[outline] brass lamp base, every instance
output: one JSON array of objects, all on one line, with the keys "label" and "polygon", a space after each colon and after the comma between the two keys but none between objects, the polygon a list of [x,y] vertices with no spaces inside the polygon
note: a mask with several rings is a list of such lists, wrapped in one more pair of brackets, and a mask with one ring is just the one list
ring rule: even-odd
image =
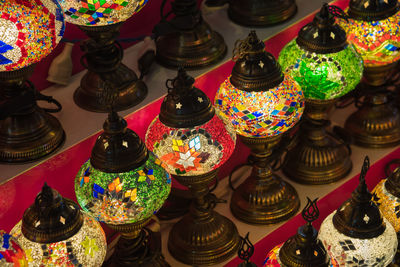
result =
[{"label": "brass lamp base", "polygon": [[149,230],[143,230],[143,227],[148,223],[150,219],[146,219],[137,223],[122,225],[107,225],[112,229],[121,233],[121,236],[117,244],[114,252],[109,261],[105,262],[102,266],[115,267],[129,267],[133,266],[152,267],[171,267],[165,260],[161,252],[161,238],[159,233],[154,233]]},{"label": "brass lamp base", "polygon": [[364,99],[362,103],[357,106],[358,110],[349,116],[345,123],[345,128],[352,136],[355,144],[363,147],[374,148],[378,148],[389,147],[400,143],[400,113],[399,108],[396,104],[394,97],[389,96],[392,94],[382,87],[388,76],[397,63],[371,68],[365,68],[364,73],[365,82],[359,84],[359,89],[364,95]]},{"label": "brass lamp base", "polygon": [[170,232],[168,242],[168,248],[172,256],[183,263],[190,265],[211,265],[219,263],[228,259],[236,253],[240,240],[236,226],[227,218],[212,210],[212,205],[206,201],[205,197],[209,191],[208,184],[216,178],[217,170],[198,176],[173,176],[183,185],[188,186],[195,198],[190,208],[189,214],[186,215],[174,225]]},{"label": "brass lamp base", "polygon": [[275,224],[286,220],[293,216],[298,211],[300,204],[299,198],[295,189],[289,184],[285,182],[278,176],[273,174],[268,162],[272,149],[277,146],[281,138],[280,136],[265,138],[252,138],[239,136],[243,142],[251,149],[253,158],[257,159],[253,167],[251,175],[235,190],[232,196],[230,207],[233,214],[236,218],[250,224]]},{"label": "brass lamp base", "polygon": [[184,29],[159,37],[156,42],[157,50],[156,59],[158,63],[166,67],[175,69],[183,66],[186,69],[197,69],[206,67],[215,63],[223,59],[227,51],[227,47],[222,36],[218,33],[212,30],[208,24],[202,18],[200,13],[199,22],[195,25],[193,29]]},{"label": "brass lamp base", "polygon": [[326,184],[338,181],[346,176],[352,170],[352,162],[350,156],[350,151],[347,147],[344,141],[332,134],[326,133],[326,128],[329,124],[329,121],[325,120],[327,111],[334,104],[335,100],[306,100],[306,110],[302,120],[298,141],[294,147],[287,153],[285,163],[282,169],[285,174],[291,179],[302,184]]},{"label": "brass lamp base", "polygon": [[144,82],[138,78],[134,71],[121,63],[123,56],[123,49],[115,41],[122,23],[95,27],[83,26],[79,27],[87,34],[90,39],[81,46],[85,53],[81,60],[81,62],[88,70],[82,79],[80,86],[74,93],[74,101],[80,107],[86,110],[96,112],[108,112],[109,108],[107,104],[110,102],[107,98],[110,94],[109,90],[115,90],[116,94],[113,106],[115,111],[125,110],[138,104],[147,96],[147,88]]},{"label": "brass lamp base", "polygon": [[[37,106],[36,100],[45,100],[49,102],[57,102],[35,92],[36,89],[26,80],[33,71],[33,66],[22,69],[10,72],[0,72],[0,162],[5,163],[24,163],[37,160],[50,154],[62,146],[65,140],[65,133],[59,121],[53,116],[45,112],[50,110],[46,110]],[[61,109],[60,105],[57,111]]]},{"label": "brass lamp base", "polygon": [[296,14],[297,10],[297,6],[294,0],[265,0],[261,1],[257,0],[230,0],[228,12],[229,18],[236,23],[241,25],[248,26],[254,26],[258,27],[274,25],[285,21],[289,19]]}]

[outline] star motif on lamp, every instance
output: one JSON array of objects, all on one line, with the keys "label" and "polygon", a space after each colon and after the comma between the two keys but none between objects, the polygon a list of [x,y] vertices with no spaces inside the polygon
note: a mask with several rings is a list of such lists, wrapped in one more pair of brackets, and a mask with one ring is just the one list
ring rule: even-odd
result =
[{"label": "star motif on lamp", "polygon": [[197,99],[199,103],[202,103],[204,101],[202,97],[198,97],[198,99]]},{"label": "star motif on lamp", "polygon": [[104,144],[104,148],[107,149],[109,145],[108,142],[105,142]]},{"label": "star motif on lamp", "polygon": [[313,34],[313,38],[317,38],[319,34],[318,35],[318,31]]},{"label": "star motif on lamp", "polygon": [[95,254],[95,252],[99,250],[98,246],[96,244],[96,240],[88,237],[87,235],[85,239],[85,240],[81,242],[81,244],[85,249],[85,255],[90,255],[92,258]]},{"label": "star motif on lamp", "polygon": [[366,213],[365,216],[363,218],[364,221],[368,224],[368,223],[370,219],[367,215]]},{"label": "star motif on lamp", "polygon": [[177,103],[176,105],[176,109],[181,109],[182,108],[182,104],[181,103]]},{"label": "star motif on lamp", "polygon": [[364,3],[364,7],[367,8],[369,6],[369,2],[368,1]]},{"label": "star motif on lamp", "polygon": [[332,38],[333,39],[335,39],[335,35],[332,31],[330,35]]},{"label": "star motif on lamp", "polygon": [[264,64],[261,60],[258,65],[262,68],[263,68]]},{"label": "star motif on lamp", "polygon": [[60,215],[60,220],[59,221],[63,224],[65,224],[65,218],[61,216]]},{"label": "star motif on lamp", "polygon": [[175,163],[182,165],[186,170],[189,167],[193,167],[195,166],[194,163],[195,158],[191,156],[190,150],[185,153],[180,153],[180,159]]},{"label": "star motif on lamp", "polygon": [[127,141],[123,141],[122,144],[124,147],[128,148],[128,142]]}]

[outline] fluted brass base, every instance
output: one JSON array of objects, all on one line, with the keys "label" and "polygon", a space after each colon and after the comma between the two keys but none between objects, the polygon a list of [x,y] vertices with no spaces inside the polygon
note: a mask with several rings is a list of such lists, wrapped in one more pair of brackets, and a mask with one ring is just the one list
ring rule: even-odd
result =
[{"label": "fluted brass base", "polygon": [[301,123],[299,136],[294,148],[287,153],[285,163],[282,169],[285,174],[291,179],[302,184],[326,184],[338,181],[346,176],[352,170],[352,162],[350,156],[350,152],[343,140],[332,134],[326,133],[326,128],[329,124],[329,121],[325,120],[327,116],[327,110],[334,104],[335,100],[306,100],[306,110]]},{"label": "fluted brass base", "polygon": [[171,267],[165,260],[161,252],[161,238],[160,233],[154,233],[149,230],[143,230],[143,227],[148,223],[150,219],[146,219],[137,223],[120,225],[113,225],[107,224],[110,228],[121,233],[121,236],[109,261],[105,262],[102,266],[113,267],[129,267],[133,266],[152,267]]},{"label": "fluted brass base", "polygon": [[65,133],[58,119],[48,113],[43,109],[37,106],[34,89],[27,86],[26,80],[33,71],[34,66],[10,72],[0,72],[0,107],[2,119],[0,121],[0,162],[5,163],[24,163],[34,161],[46,156],[52,153],[62,146],[65,140]]},{"label": "fluted brass base", "polygon": [[286,220],[293,216],[299,210],[300,202],[296,190],[289,184],[285,182],[278,176],[273,174],[268,162],[272,149],[280,142],[281,136],[266,138],[252,138],[240,136],[241,140],[251,149],[253,158],[256,159],[251,174],[234,192],[231,199],[230,207],[233,214],[236,218],[250,224],[275,224]]},{"label": "fluted brass base", "polygon": [[214,211],[212,206],[204,199],[208,192],[208,184],[216,178],[217,170],[198,176],[174,176],[180,183],[188,186],[195,197],[190,209],[189,213],[174,225],[170,232],[168,242],[168,248],[172,256],[183,263],[190,265],[211,265],[219,263],[228,259],[236,253],[240,240],[236,226],[227,218]]},{"label": "fluted brass base", "polygon": [[74,94],[74,100],[77,105],[83,109],[95,112],[108,112],[110,103],[110,94],[112,90],[114,100],[113,107],[115,111],[125,110],[138,104],[147,96],[147,88],[144,82],[138,78],[134,71],[121,63],[123,56],[123,49],[115,42],[115,38],[118,36],[121,23],[104,26],[93,27],[85,26],[80,26],[83,31],[91,38],[82,45],[85,54],[80,61],[88,70],[82,79],[79,87]]},{"label": "fluted brass base", "polygon": [[261,1],[257,0],[230,0],[228,12],[229,18],[236,23],[241,25],[248,26],[259,26],[259,27],[272,25],[283,22],[289,19],[296,14],[297,10],[297,6],[294,0],[265,0]]},{"label": "fluted brass base", "polygon": [[183,67],[186,69],[196,69],[203,68],[216,63],[224,58],[227,51],[227,47],[222,36],[218,33],[212,30],[210,26],[204,21],[200,14],[200,19],[193,29],[180,30],[176,32],[165,35],[157,39],[156,44],[157,48],[156,59],[159,64],[169,68],[174,68]]}]

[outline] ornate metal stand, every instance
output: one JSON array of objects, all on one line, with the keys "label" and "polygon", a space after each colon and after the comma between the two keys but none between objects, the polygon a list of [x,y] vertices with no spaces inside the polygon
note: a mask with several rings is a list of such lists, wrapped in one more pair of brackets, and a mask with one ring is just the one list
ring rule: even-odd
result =
[{"label": "ornate metal stand", "polygon": [[205,67],[215,63],[223,58],[226,54],[227,48],[223,38],[220,34],[212,30],[208,24],[203,19],[201,13],[198,9],[196,0],[176,0],[172,3],[172,12],[176,16],[170,21],[166,21],[168,15],[163,17],[161,24],[165,24],[170,29],[170,33],[160,37],[156,40],[157,49],[156,60],[162,65],[171,68],[185,67],[185,69],[193,69]]},{"label": "ornate metal stand", "polygon": [[[65,139],[65,133],[59,121],[47,112],[57,112],[61,110],[61,105],[51,97],[42,95],[38,93],[31,83],[26,79],[33,73],[34,65],[18,70],[10,72],[0,72],[0,162],[11,163],[20,163],[34,161],[46,156],[54,151],[62,145]],[[57,109],[44,109],[37,106],[36,101],[43,100],[58,105]]]},{"label": "ornate metal stand", "polygon": [[362,91],[364,96],[363,102],[356,101],[356,105],[358,110],[349,116],[345,123],[345,127],[353,137],[355,144],[364,147],[374,148],[389,147],[400,143],[400,112],[394,97],[391,93],[384,88],[384,84],[388,76],[397,63],[373,68],[365,68],[364,73],[365,82],[360,83],[358,89]]},{"label": "ornate metal stand", "polygon": [[272,224],[281,222],[289,218],[295,214],[299,208],[300,202],[296,190],[289,184],[285,182],[278,176],[273,173],[269,164],[271,160],[271,155],[273,150],[279,143],[281,136],[277,136],[268,138],[252,138],[239,136],[243,142],[251,149],[251,155],[255,162],[251,174],[234,192],[232,196],[230,208],[234,216],[240,220],[252,224]]},{"label": "ornate metal stand", "polygon": [[228,14],[231,20],[238,24],[246,26],[259,26],[259,27],[272,25],[283,22],[289,19],[296,14],[297,8],[295,0],[262,0],[264,1],[256,0],[230,0]]},{"label": "ornate metal stand", "polygon": [[168,242],[168,248],[172,256],[183,263],[191,265],[210,265],[219,263],[229,258],[236,253],[239,243],[239,236],[236,227],[233,222],[213,210],[213,205],[205,199],[209,191],[208,186],[215,178],[217,174],[217,170],[198,176],[174,176],[180,183],[188,187],[194,196],[194,200],[190,208],[189,214],[186,215],[174,225],[170,232]]},{"label": "ornate metal stand", "polygon": [[325,184],[334,182],[346,176],[350,171],[352,167],[352,162],[350,156],[351,152],[347,144],[339,137],[332,133],[327,132],[326,128],[329,124],[327,117],[327,111],[334,105],[335,100],[306,100],[306,109],[301,124],[299,136],[295,145],[287,154],[285,162],[283,167],[283,171],[288,177],[297,182],[305,184]]},{"label": "ornate metal stand", "polygon": [[171,267],[165,260],[161,252],[161,239],[159,233],[154,233],[149,230],[144,230],[143,227],[148,223],[150,219],[146,219],[137,223],[122,225],[113,225],[107,224],[110,228],[121,233],[121,237],[117,244],[114,252],[110,260],[102,265],[104,266],[117,267],[124,266],[128,267],[132,266],[153,267]]},{"label": "ornate metal stand", "polygon": [[115,42],[115,38],[119,35],[119,29],[122,23],[118,23],[105,26],[92,27],[86,26],[80,26],[90,39],[84,42],[82,48],[85,53],[80,62],[89,70],[82,78],[80,86],[74,93],[74,100],[77,105],[86,110],[97,112],[109,112],[108,106],[104,104],[104,91],[107,83],[114,89],[118,91],[118,95],[113,105],[115,111],[119,111],[124,110],[136,105],[146,97],[147,93],[147,88],[143,81],[138,79],[137,75],[130,69],[121,62],[123,55],[123,50],[117,42]]}]

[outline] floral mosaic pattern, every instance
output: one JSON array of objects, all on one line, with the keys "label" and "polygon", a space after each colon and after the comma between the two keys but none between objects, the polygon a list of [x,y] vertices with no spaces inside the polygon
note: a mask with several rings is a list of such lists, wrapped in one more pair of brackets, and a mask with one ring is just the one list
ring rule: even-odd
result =
[{"label": "floral mosaic pattern", "polygon": [[378,206],[384,217],[391,223],[397,233],[400,231],[400,199],[399,199],[387,191],[385,187],[385,183],[387,179],[384,179],[376,186],[372,192],[373,196],[373,200]]},{"label": "floral mosaic pattern", "polygon": [[88,26],[96,26],[112,24],[124,21],[141,10],[148,0],[60,0],[60,1],[65,13],[67,21],[73,24]]},{"label": "floral mosaic pattern", "polygon": [[306,51],[299,47],[295,39],[287,44],[282,50],[278,60],[283,69],[299,83],[306,99],[311,99],[328,100],[338,98],[354,89],[361,79],[363,71],[363,63],[362,59],[355,50],[353,45],[349,45],[343,50],[337,53],[323,54],[318,54]]},{"label": "floral mosaic pattern", "polygon": [[398,12],[391,17],[377,21],[364,21],[349,19],[347,23],[344,19],[338,19],[338,22],[346,32],[348,41],[354,45],[357,51],[362,57],[364,61],[364,66],[376,66],[389,64],[398,61],[400,58],[400,12]]},{"label": "floral mosaic pattern", "polygon": [[[148,128],[146,135],[146,146],[156,154],[165,165],[167,170],[172,174],[185,176],[192,175],[200,175],[211,171],[217,168],[227,160],[234,151],[236,138],[232,125],[221,118],[220,115],[216,114],[210,121],[202,125],[191,128],[185,128],[181,129],[168,127],[161,123],[158,117],[155,118]],[[220,113],[217,109],[216,113]]]},{"label": "floral mosaic pattern", "polygon": [[27,266],[27,262],[25,253],[18,243],[16,239],[4,231],[0,230],[0,266],[5,267],[20,267]]},{"label": "floral mosaic pattern", "polygon": [[33,242],[25,238],[21,231],[22,222],[21,221],[16,224],[10,233],[18,240],[25,252],[29,267],[43,267],[47,266],[68,267],[94,267],[101,266],[105,258],[106,252],[106,242],[105,235],[102,228],[99,223],[89,216],[83,213],[84,219],[82,227],[74,236],[66,240],[49,244],[42,244]]},{"label": "floral mosaic pattern", "polygon": [[332,219],[335,213],[332,213],[325,219],[321,225],[318,238],[322,241],[329,255],[337,261],[340,266],[353,267],[366,267],[372,266],[383,267],[388,265],[392,260],[397,250],[397,245],[398,243],[396,234],[394,229],[385,218],[384,221],[386,225],[386,229],[380,236],[369,239],[358,239],[349,237],[337,231],[333,224]]},{"label": "floral mosaic pattern", "polygon": [[259,92],[249,92],[236,89],[231,83],[229,77],[222,83],[215,97],[215,104],[223,113],[226,118],[231,121],[237,134],[248,137],[263,137],[274,136],[285,132],[298,122],[304,110],[304,98],[300,87],[290,76],[286,75],[282,83],[278,86],[267,91]]},{"label": "floral mosaic pattern", "polygon": [[64,17],[60,6],[56,0],[0,0],[0,71],[13,71],[33,64],[39,61],[49,54],[54,49],[61,39],[64,33],[65,27]]},{"label": "floral mosaic pattern", "polygon": [[90,165],[90,160],[83,164],[75,179],[75,190],[78,201],[82,208],[97,220],[103,222],[111,224],[124,224],[137,222],[151,217],[163,204],[169,194],[171,187],[171,180],[169,175],[164,169],[160,160],[150,152],[147,162],[142,166],[134,170],[123,173],[105,173],[94,168]]}]

